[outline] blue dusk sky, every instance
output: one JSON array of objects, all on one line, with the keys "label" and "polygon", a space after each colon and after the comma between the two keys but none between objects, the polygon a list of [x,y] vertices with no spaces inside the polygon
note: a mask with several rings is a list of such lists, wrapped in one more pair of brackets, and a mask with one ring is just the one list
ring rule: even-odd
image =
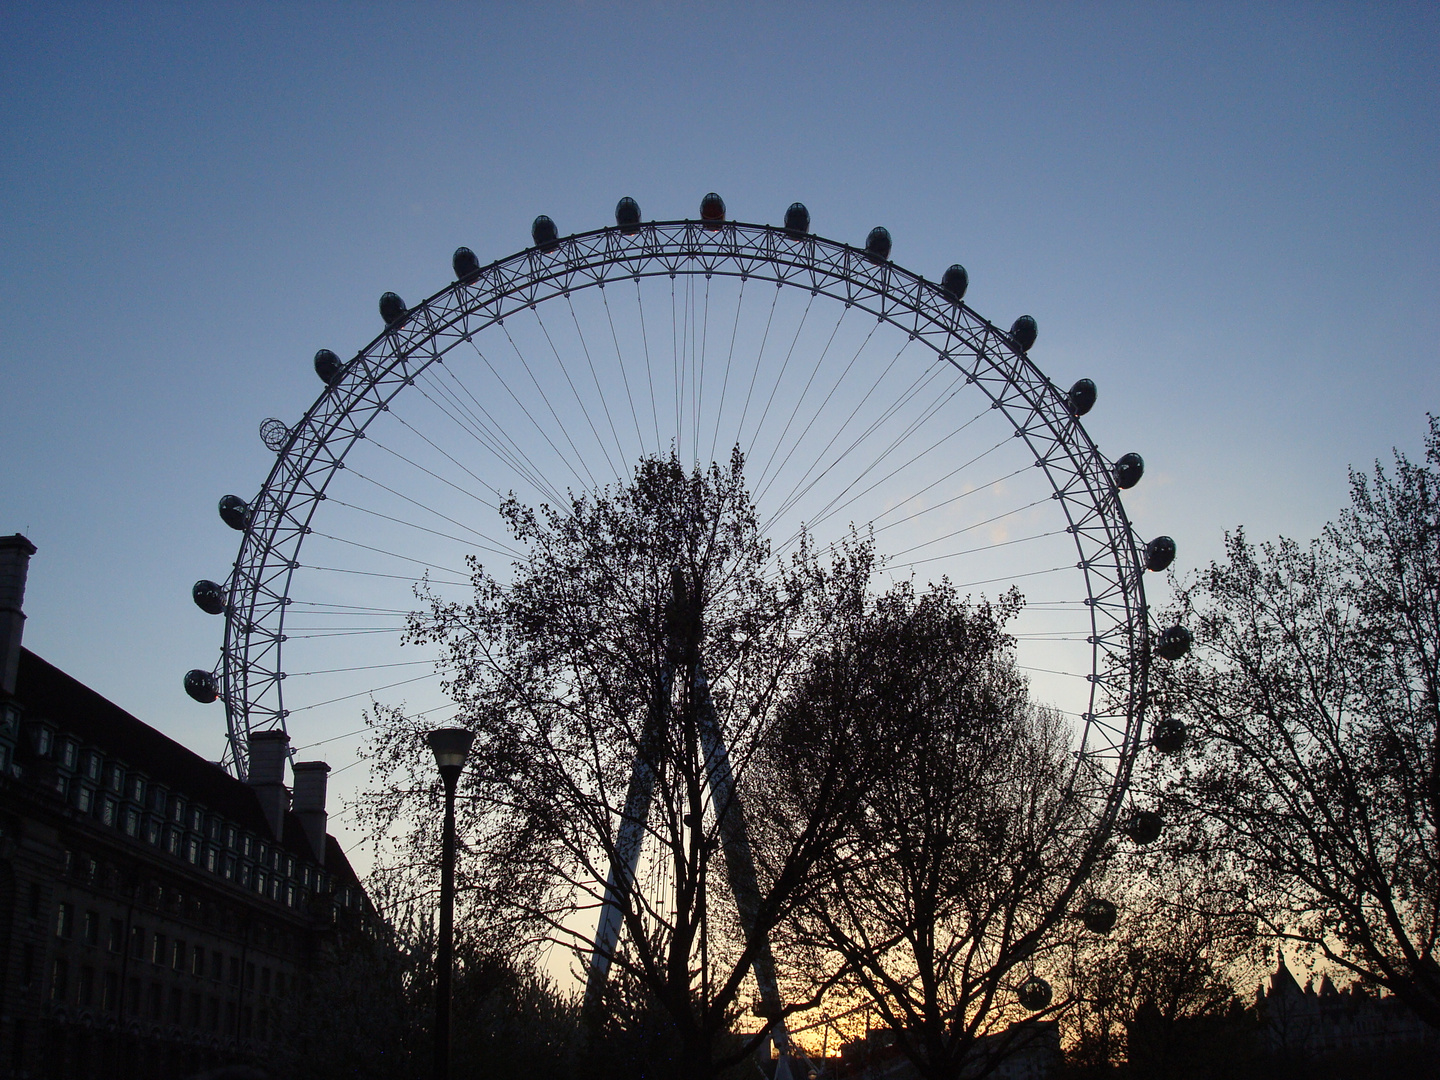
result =
[{"label": "blue dusk sky", "polygon": [[[933,279],[953,261],[970,270],[969,304],[1002,327],[1027,312],[1040,324],[1032,359],[1060,385],[1090,375],[1101,393],[1087,426],[1106,453],[1142,452],[1148,473],[1126,502],[1142,533],[1176,536],[1182,575],[1219,554],[1225,529],[1310,538],[1345,504],[1348,466],[1421,449],[1427,411],[1440,411],[1440,13],[1435,4],[656,4],[5,4],[0,52],[0,296],[0,532],[24,531],[37,545],[26,602],[28,646],[145,720],[211,758],[221,754],[223,715],[182,695],[181,673],[216,662],[221,630],[188,597],[195,578],[225,578],[239,539],[215,514],[220,494],[253,495],[274,459],[255,434],[261,418],[298,419],[320,391],[309,358],[323,345],[348,358],[380,331],[375,301],[387,289],[418,300],[450,282],[450,251],[466,243],[487,263],[529,245],[530,220],[545,212],[567,233],[608,225],[618,197],[635,196],[648,219],[695,217],[704,192],[719,191],[738,220],[777,223],[793,199],[808,204],[816,233],[858,245],[876,223],[891,230],[895,262]],[[320,749],[337,769],[354,760],[354,739]]]}]

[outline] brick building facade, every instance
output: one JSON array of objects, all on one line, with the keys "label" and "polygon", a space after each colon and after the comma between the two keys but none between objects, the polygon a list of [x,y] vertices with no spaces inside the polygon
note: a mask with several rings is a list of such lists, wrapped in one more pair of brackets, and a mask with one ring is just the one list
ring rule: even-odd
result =
[{"label": "brick building facade", "polygon": [[30,544],[21,537],[0,538],[0,900],[0,1077],[178,1078],[215,1064],[271,1058],[282,1049],[314,966],[341,930],[364,923],[368,902],[343,852],[326,830],[324,763],[295,763],[294,799],[283,783],[289,745],[283,733],[258,734],[251,743],[251,780],[242,782],[137,719],[19,645],[18,614]]}]

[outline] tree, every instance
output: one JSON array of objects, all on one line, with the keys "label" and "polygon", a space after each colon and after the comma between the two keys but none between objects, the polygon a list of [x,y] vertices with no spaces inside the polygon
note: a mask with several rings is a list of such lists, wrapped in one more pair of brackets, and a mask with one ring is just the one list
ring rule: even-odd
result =
[{"label": "tree", "polygon": [[1440,925],[1440,583],[1440,419],[1431,416],[1424,463],[1416,464],[1397,451],[1392,471],[1352,472],[1350,506],[1309,545],[1285,539],[1255,546],[1241,530],[1226,536],[1226,557],[1179,591],[1180,610],[1196,632],[1194,658],[1159,670],[1161,698],[1191,727],[1190,746],[1156,783],[1162,807],[1179,827],[1173,839],[1179,849],[1236,868],[1238,884],[1226,898],[1231,909],[1250,913],[1279,938],[1299,943],[1331,962],[1390,989],[1431,1025],[1440,1026],[1440,970],[1434,953]]},{"label": "tree", "polygon": [[1017,989],[1030,978],[1089,870],[1097,840],[1080,827],[1081,810],[1065,788],[1073,760],[1062,716],[1031,701],[1003,627],[1023,603],[1014,590],[995,603],[962,600],[947,581],[919,593],[906,581],[882,596],[846,629],[841,641],[815,665],[787,704],[781,746],[801,755],[793,789],[801,806],[810,795],[803,764],[812,729],[827,733],[844,717],[855,754],[884,766],[863,790],[846,834],[816,870],[823,885],[803,908],[796,932],[801,944],[824,958],[875,1010],[922,1075],[939,1080],[988,1072],[1025,1036],[1025,1028],[999,1034],[1007,1020],[1054,1011],[1048,985],[1031,983],[1027,1009],[1017,1006]]},{"label": "tree", "polygon": [[1221,1039],[1203,1021],[1228,1022],[1241,1007],[1237,989],[1258,975],[1255,922],[1242,914],[1218,914],[1226,905],[1211,902],[1232,886],[1197,860],[1176,860],[1171,852],[1142,849],[1110,860],[1092,887],[1118,904],[1118,920],[1110,932],[1098,936],[1076,925],[1066,944],[1066,982],[1073,1004],[1064,1017],[1072,1064],[1099,1072],[1126,1062],[1133,1068],[1149,1062],[1145,1075],[1176,1075],[1185,1059],[1198,1068],[1213,1056],[1213,1044],[1235,1044],[1235,1032]]},{"label": "tree", "polygon": [[[510,498],[501,509],[524,555],[504,582],[472,559],[474,597],[464,605],[426,593],[427,609],[412,617],[408,640],[440,644],[457,721],[478,733],[461,800],[463,925],[512,951],[558,942],[591,968],[590,1005],[597,1003],[602,982],[592,974],[612,966],[667,1015],[678,1048],[677,1073],[706,1077],[753,1049],[765,1031],[738,1046],[728,1038],[752,970],[772,1024],[780,1014],[768,938],[810,887],[812,868],[831,846],[868,773],[843,751],[844,727],[817,741],[809,769],[811,797],[803,815],[770,815],[773,797],[752,765],[769,739],[781,704],[811,662],[862,607],[874,560],[869,545],[855,539],[824,563],[803,538],[789,560],[773,560],[745,487],[739,451],[726,468],[686,471],[675,457],[642,459],[631,483],[572,497],[569,506],[529,508]],[[398,781],[371,796],[365,813],[375,835],[400,835],[411,872],[428,874],[438,793],[418,738],[425,721],[396,709],[376,712],[375,761]],[[762,861],[747,844],[745,822],[765,818],[768,840]],[[618,942],[595,926],[623,923]]]}]

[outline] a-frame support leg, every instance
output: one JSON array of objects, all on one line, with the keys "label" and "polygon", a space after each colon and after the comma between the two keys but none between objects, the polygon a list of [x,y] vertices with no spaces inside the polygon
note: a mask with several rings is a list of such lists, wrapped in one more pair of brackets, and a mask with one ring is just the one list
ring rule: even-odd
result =
[{"label": "a-frame support leg", "polygon": [[756,931],[760,902],[758,879],[742,808],[735,790],[732,770],[703,667],[698,661],[694,666],[693,690],[697,707],[696,712],[713,803],[718,818],[727,874],[735,899],[742,927],[752,947],[752,968],[766,1013],[775,1018],[770,1039],[778,1052],[775,1080],[791,1080],[789,1038],[784,1018],[773,956],[767,935]]}]

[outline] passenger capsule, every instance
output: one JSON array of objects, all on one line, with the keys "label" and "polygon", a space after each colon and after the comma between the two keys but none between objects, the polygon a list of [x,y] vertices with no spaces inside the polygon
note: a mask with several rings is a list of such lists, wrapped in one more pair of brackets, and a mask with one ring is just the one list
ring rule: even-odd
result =
[{"label": "passenger capsule", "polygon": [[472,250],[462,245],[456,249],[452,257],[452,265],[457,282],[471,283],[480,277],[481,269],[478,258]]},{"label": "passenger capsule", "polygon": [[223,587],[218,583],[205,579],[195,582],[192,588],[192,598],[197,606],[203,611],[212,615],[219,615],[224,613],[226,606],[226,601]]},{"label": "passenger capsule", "polygon": [[1150,844],[1160,837],[1164,821],[1156,812],[1143,810],[1132,813],[1120,827],[1120,831],[1138,845],[1142,846]]},{"label": "passenger capsule", "polygon": [[1156,639],[1155,650],[1158,655],[1165,659],[1173,661],[1178,660],[1188,653],[1193,642],[1193,636],[1187,627],[1176,625],[1163,630]]},{"label": "passenger capsule", "polygon": [[626,235],[631,235],[637,231],[641,218],[641,211],[638,203],[634,198],[626,196],[620,199],[617,203],[615,209],[615,217],[616,223]]},{"label": "passenger capsule", "polygon": [[379,301],[379,311],[387,327],[394,326],[403,320],[408,314],[408,309],[399,295],[393,292],[384,292]]},{"label": "passenger capsule", "polygon": [[1157,750],[1165,754],[1175,753],[1182,749],[1187,739],[1188,730],[1183,721],[1173,717],[1166,717],[1156,724],[1151,737],[1151,745]]},{"label": "passenger capsule", "polygon": [[810,230],[810,215],[806,206],[799,201],[793,203],[787,208],[784,219],[784,228],[791,234],[797,236],[807,234]]},{"label": "passenger capsule", "polygon": [[1118,488],[1125,490],[1132,488],[1137,484],[1143,475],[1144,469],[1143,459],[1137,452],[1124,454],[1114,465],[1114,479]]},{"label": "passenger capsule", "polygon": [[1145,552],[1146,569],[1155,572],[1161,572],[1168,568],[1172,563],[1177,551],[1175,541],[1170,536],[1162,535],[1153,539],[1146,545]]},{"label": "passenger capsule", "polygon": [[1034,346],[1038,333],[1038,327],[1034,317],[1027,315],[1022,315],[1015,320],[1010,330],[1010,334],[1023,353],[1028,351]]},{"label": "passenger capsule", "polygon": [[552,219],[543,214],[536,217],[532,224],[532,238],[535,246],[541,250],[547,252],[555,250],[559,245],[558,230]]},{"label": "passenger capsule", "polygon": [[892,239],[887,229],[881,226],[877,226],[871,230],[866,239],[865,248],[867,254],[874,262],[884,262],[888,260],[892,249]]},{"label": "passenger capsule", "polygon": [[941,287],[951,301],[957,304],[961,302],[968,288],[968,274],[964,267],[957,263],[948,267],[942,276]]},{"label": "passenger capsule", "polygon": [[315,372],[327,386],[334,386],[339,380],[343,366],[337,354],[328,349],[320,349],[315,354],[313,363]]},{"label": "passenger capsule", "polygon": [[205,704],[214,702],[219,695],[217,682],[212,672],[199,669],[192,669],[185,674],[183,682],[185,691],[191,698],[200,703]]},{"label": "passenger capsule", "polygon": [[1081,918],[1086,928],[1095,934],[1107,934],[1114,926],[1117,920],[1117,910],[1115,905],[1110,901],[1100,898],[1092,898],[1085,906],[1081,913]]},{"label": "passenger capsule", "polygon": [[1091,410],[1096,402],[1098,394],[1096,385],[1090,378],[1082,378],[1071,387],[1067,395],[1067,405],[1072,415],[1078,417],[1085,415]]},{"label": "passenger capsule", "polygon": [[230,527],[238,531],[244,531],[249,527],[251,514],[248,504],[242,499],[234,495],[226,495],[220,499],[218,506],[220,517]]},{"label": "passenger capsule", "polygon": [[725,219],[726,207],[723,199],[716,192],[710,192],[703,198],[700,207],[701,220],[716,227]]},{"label": "passenger capsule", "polygon": [[1032,1012],[1042,1010],[1050,1004],[1053,996],[1050,984],[1046,980],[1035,975],[1031,975],[1021,983],[1017,990],[1017,997],[1021,1005]]}]

